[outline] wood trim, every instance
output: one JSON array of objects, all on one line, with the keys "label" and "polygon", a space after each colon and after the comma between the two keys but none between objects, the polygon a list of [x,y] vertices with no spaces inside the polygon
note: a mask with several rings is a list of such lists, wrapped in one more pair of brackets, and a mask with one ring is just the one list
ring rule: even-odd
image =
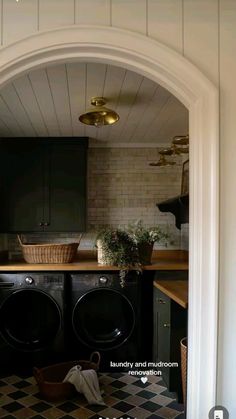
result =
[{"label": "wood trim", "polygon": [[[20,261],[10,261],[4,264],[0,265],[0,272],[17,271],[79,271],[118,271],[121,269],[116,266],[108,265],[99,265],[96,259],[92,258],[88,259],[79,259],[75,262],[63,264],[34,264],[26,263],[24,260]],[[188,269],[188,264],[186,260],[182,259],[171,259],[163,258],[165,259],[157,258],[159,260],[153,259],[151,265],[143,266],[143,271],[160,271],[167,270],[174,271],[178,270],[187,271]]]}]

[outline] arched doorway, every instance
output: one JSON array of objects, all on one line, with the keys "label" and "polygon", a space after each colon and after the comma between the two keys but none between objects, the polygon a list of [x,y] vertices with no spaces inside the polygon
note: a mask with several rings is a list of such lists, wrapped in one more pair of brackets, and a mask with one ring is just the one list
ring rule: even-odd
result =
[{"label": "arched doorway", "polygon": [[0,87],[14,78],[34,68],[58,62],[65,62],[74,60],[104,62],[124,67],[137,72],[162,85],[178,98],[189,109],[190,121],[190,248],[189,275],[190,279],[189,294],[189,325],[188,390],[188,419],[207,417],[209,410],[215,403],[217,341],[217,305],[218,283],[218,192],[219,188],[218,169],[218,91],[212,84],[198,69],[180,55],[150,38],[129,31],[105,27],[76,26],[37,34],[2,49],[1,54]]}]

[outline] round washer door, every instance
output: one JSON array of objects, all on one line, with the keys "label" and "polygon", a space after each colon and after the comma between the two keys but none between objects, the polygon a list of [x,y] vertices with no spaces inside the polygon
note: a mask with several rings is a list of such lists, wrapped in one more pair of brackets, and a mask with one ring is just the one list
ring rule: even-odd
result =
[{"label": "round washer door", "polygon": [[72,320],[74,331],[77,337],[81,342],[94,349],[107,350],[119,347],[121,345],[127,340],[132,333],[135,325],[135,315],[133,307],[127,297],[117,291],[105,288],[101,288],[92,290],[83,295],[77,302],[74,308],[72,316]]},{"label": "round washer door", "polygon": [[24,289],[12,293],[3,303],[0,310],[0,331],[5,341],[15,348],[18,349],[29,351],[41,349],[48,345],[53,341],[59,330],[61,325],[61,315],[60,310],[55,300],[47,294],[39,290],[28,290]]}]

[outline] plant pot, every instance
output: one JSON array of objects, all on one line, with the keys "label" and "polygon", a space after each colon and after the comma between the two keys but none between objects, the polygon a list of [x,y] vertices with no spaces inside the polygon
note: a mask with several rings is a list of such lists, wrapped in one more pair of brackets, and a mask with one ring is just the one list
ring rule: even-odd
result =
[{"label": "plant pot", "polygon": [[102,244],[102,240],[99,240],[98,238],[96,245],[97,243],[97,256],[98,264],[101,265],[111,265],[112,263],[104,248]]},{"label": "plant pot", "polygon": [[140,263],[143,265],[150,265],[151,263],[152,254],[153,250],[153,242],[152,244],[148,243],[142,243],[138,244],[138,250]]}]

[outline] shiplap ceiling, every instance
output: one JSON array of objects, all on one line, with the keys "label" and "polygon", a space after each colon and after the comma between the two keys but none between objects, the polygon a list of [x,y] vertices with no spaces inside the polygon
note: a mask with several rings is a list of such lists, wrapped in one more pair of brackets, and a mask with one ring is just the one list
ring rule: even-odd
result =
[{"label": "shiplap ceiling", "polygon": [[[42,137],[89,136],[91,145],[114,145],[120,143],[129,145],[142,143],[159,145],[170,144],[172,136],[188,133],[188,111],[173,95],[156,83],[136,73],[123,68],[105,64],[81,63],[62,64],[41,69],[35,70],[15,80],[0,90],[0,137]],[[104,96],[108,100],[106,106],[116,110],[120,116],[119,122],[113,125],[99,128],[84,125],[78,121],[78,116],[90,107],[90,100],[92,96]]]}]

